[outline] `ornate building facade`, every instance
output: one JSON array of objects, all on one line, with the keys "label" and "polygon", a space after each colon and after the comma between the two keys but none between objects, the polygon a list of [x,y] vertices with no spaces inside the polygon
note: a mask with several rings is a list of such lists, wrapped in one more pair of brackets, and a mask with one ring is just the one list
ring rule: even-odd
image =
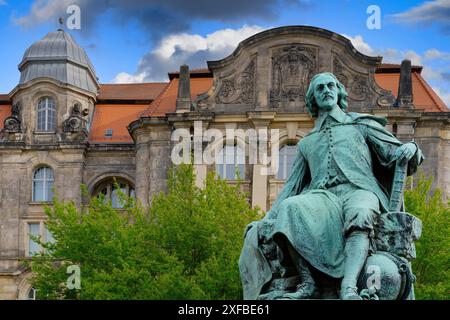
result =
[{"label": "ornate building facade", "polygon": [[289,173],[295,151],[295,144],[311,130],[315,122],[306,112],[304,98],[311,77],[318,72],[333,72],[345,86],[349,94],[349,110],[387,117],[389,129],[401,140],[415,140],[424,152],[427,159],[422,167],[435,177],[435,186],[442,188],[447,196],[450,191],[450,129],[448,108],[421,76],[422,66],[412,66],[408,60],[399,65],[382,64],[382,58],[365,56],[356,50],[349,40],[333,32],[313,27],[295,26],[270,29],[244,40],[230,56],[218,61],[208,61],[208,69],[189,71],[186,65],[177,72],[169,73],[169,82],[134,84],[99,84],[94,69],[84,50],[63,30],[50,33],[27,49],[19,66],[20,82],[11,92],[0,97],[0,299],[32,299],[34,292],[27,280],[31,273],[20,262],[41,249],[30,238],[30,234],[39,235],[46,241],[54,241],[45,226],[44,204],[51,204],[54,189],[60,199],[74,201],[79,207],[89,201],[81,195],[80,185],[85,183],[92,197],[103,192],[116,208],[120,207],[113,181],[119,181],[119,188],[149,206],[153,195],[166,189],[167,172],[172,165],[171,154],[174,143],[171,139],[173,130],[183,128],[191,132],[197,120],[204,129],[218,129],[224,139],[226,129],[280,129],[279,171],[270,176],[261,174],[261,164],[237,163],[240,156],[246,161],[247,140],[239,137],[219,153],[226,156],[230,148],[238,155],[225,164],[194,164],[199,187],[208,171],[216,171],[218,175],[234,184],[239,177],[252,205],[268,210]]}]

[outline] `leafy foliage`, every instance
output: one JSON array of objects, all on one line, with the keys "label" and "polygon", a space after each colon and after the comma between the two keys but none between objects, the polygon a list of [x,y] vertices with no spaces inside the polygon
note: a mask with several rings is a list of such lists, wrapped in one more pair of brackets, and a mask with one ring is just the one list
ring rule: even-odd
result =
[{"label": "leafy foliage", "polygon": [[450,274],[449,270],[450,262],[450,256],[449,252],[450,248],[450,210],[448,204],[444,202],[441,190],[435,189],[433,193],[430,192],[433,181],[432,177],[427,178],[421,173],[415,187],[411,190],[405,192],[405,201],[406,211],[414,215],[422,220],[423,227],[421,239],[416,242],[417,258],[412,265],[413,271],[417,278],[415,286],[416,299],[448,299],[450,296]]},{"label": "leafy foliage", "polygon": [[[197,188],[191,166],[181,165],[169,174],[168,192],[159,194],[154,198],[150,209],[145,208],[123,194],[119,195],[125,204],[123,211],[115,209],[102,197],[92,199],[89,205],[81,210],[71,202],[64,203],[55,198],[53,206],[45,209],[48,216],[47,226],[57,243],[40,243],[45,250],[28,262],[34,274],[32,282],[39,299],[242,299],[242,291],[237,263],[243,240],[243,231],[248,222],[262,218],[258,209],[250,209],[245,195],[240,190],[240,185],[230,186],[224,181],[215,179],[213,174],[208,175],[203,189]],[[422,220],[423,230],[421,239],[416,243],[417,258],[413,263],[413,270],[417,278],[415,289],[416,299],[448,299],[450,291],[449,255],[450,241],[449,237],[450,215],[448,204],[443,201],[442,193],[438,188],[431,193],[432,178],[426,178],[422,175],[413,189],[405,192],[406,210]],[[67,289],[67,265],[78,264],[81,270],[81,290]]]},{"label": "leafy foliage", "polygon": [[[237,263],[243,240],[243,231],[249,222],[260,218],[258,210],[250,208],[245,196],[237,186],[230,186],[224,181],[215,179],[212,173],[207,178],[203,189],[196,187],[192,166],[180,165],[169,174],[168,192],[154,197],[151,208],[147,209],[124,195],[120,196],[125,205],[123,210],[112,209],[111,203],[105,202],[103,197],[93,198],[86,208],[79,210],[72,202],[64,203],[55,198],[53,206],[46,209],[48,229],[56,240],[54,244],[40,244],[45,248],[44,252],[34,257],[29,263],[34,274],[32,282],[39,299],[241,299],[242,291]],[[79,265],[81,272],[81,290],[68,290],[66,283],[68,276],[65,269],[71,264]]]}]

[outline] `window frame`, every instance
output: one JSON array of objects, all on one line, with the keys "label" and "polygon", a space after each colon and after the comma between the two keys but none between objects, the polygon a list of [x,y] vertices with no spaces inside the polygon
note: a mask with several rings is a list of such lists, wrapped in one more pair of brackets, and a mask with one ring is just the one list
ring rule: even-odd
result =
[{"label": "window frame", "polygon": [[[51,198],[49,197],[48,190],[48,183],[51,182],[51,186],[50,190],[54,187],[55,183],[55,174],[53,168],[47,165],[43,165],[38,167],[33,170],[32,179],[32,202],[42,203],[51,202],[54,194],[52,190],[51,193]],[[44,195],[43,200],[40,200],[36,199],[36,182],[42,182],[43,184],[42,186]],[[44,173],[44,178],[42,179],[40,178],[36,178],[36,174],[37,174],[39,170],[45,170]],[[52,179],[47,179],[47,174],[48,170],[50,170]]]},{"label": "window frame", "polygon": [[25,222],[26,233],[25,231],[26,237],[26,245],[25,249],[26,253],[26,257],[31,257],[35,255],[36,253],[43,252],[44,248],[41,245],[37,244],[40,247],[35,252],[31,253],[30,248],[31,250],[31,245],[30,245],[32,241],[36,242],[30,238],[31,233],[30,232],[30,226],[33,225],[38,225],[39,231],[39,232],[38,236],[42,239],[44,243],[50,242],[54,243],[54,239],[52,235],[51,237],[52,241],[50,241],[49,236],[50,232],[47,227],[47,224],[42,220],[29,220]]},{"label": "window frame", "polygon": [[[36,289],[32,287],[31,286],[27,292],[25,300],[37,300],[36,296],[37,289]],[[30,293],[32,293],[32,297],[30,297]]]},{"label": "window frame", "polygon": [[[218,177],[224,180],[232,181],[235,180],[244,180],[246,176],[246,160],[245,151],[238,143],[233,145],[226,145],[222,147],[219,151],[215,160],[215,172]],[[234,165],[234,169],[233,178],[229,178],[227,175],[227,167],[233,165]],[[233,149],[233,163],[228,163],[227,154],[227,150],[231,150],[229,149]],[[236,168],[240,169],[238,170],[240,175],[236,175]],[[241,156],[243,162],[239,164]],[[218,161],[219,160],[223,163],[219,163]]]},{"label": "window frame", "polygon": [[[39,99],[37,103],[36,114],[36,131],[39,132],[48,133],[55,132],[56,128],[57,117],[56,110],[56,102],[54,98],[50,96],[44,96]],[[40,126],[43,122],[43,128]],[[44,106],[40,105],[44,102]],[[43,116],[42,114],[43,111]]]},{"label": "window frame", "polygon": [[[99,182],[95,188],[92,194],[93,197],[98,197],[102,193],[105,195],[105,200],[110,201],[113,208],[119,210],[123,209],[124,205],[120,205],[118,197],[117,202],[120,206],[114,206],[113,196],[113,192],[118,189],[114,189],[114,185],[116,182],[119,186],[119,189],[122,189],[121,184],[125,184],[125,192],[124,192],[127,196],[132,197],[136,199],[136,191],[134,186],[131,182],[124,178],[120,177],[109,177],[111,178],[106,178]],[[101,192],[106,188],[106,194]]]},{"label": "window frame", "polygon": [[[288,170],[287,166],[288,162],[288,156],[292,156],[293,158],[292,165],[294,163],[297,151],[297,145],[292,143],[287,143],[289,144],[285,144],[279,149],[278,162],[278,170],[276,174],[275,173],[275,178],[278,180],[287,180],[291,172],[292,168],[292,167]],[[293,151],[292,155],[288,151]],[[283,153],[283,150],[287,150],[285,151]],[[288,150],[288,148],[290,149],[292,150]]]}]

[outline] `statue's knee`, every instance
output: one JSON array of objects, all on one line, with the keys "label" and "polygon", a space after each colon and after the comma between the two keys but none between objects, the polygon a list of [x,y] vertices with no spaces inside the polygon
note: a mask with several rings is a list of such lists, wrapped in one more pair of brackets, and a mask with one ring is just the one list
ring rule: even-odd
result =
[{"label": "statue's knee", "polygon": [[378,213],[374,210],[363,208],[365,209],[353,210],[349,212],[346,212],[345,217],[345,233],[347,236],[351,233],[356,231],[368,233],[371,237],[373,234],[374,226],[376,217]]},{"label": "statue's knee", "polygon": [[286,211],[291,211],[296,205],[296,201],[295,201],[292,196],[291,198],[288,198],[282,201],[280,208],[281,210]]}]

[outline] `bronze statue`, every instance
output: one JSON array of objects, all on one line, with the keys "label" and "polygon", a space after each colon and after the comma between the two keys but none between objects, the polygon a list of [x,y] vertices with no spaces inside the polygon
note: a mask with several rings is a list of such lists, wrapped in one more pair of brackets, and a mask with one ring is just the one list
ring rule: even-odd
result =
[{"label": "bronze statue", "polygon": [[413,241],[420,236],[420,221],[405,212],[401,212],[405,174],[413,174],[424,159],[421,151],[414,142],[404,144],[384,128],[387,119],[367,114],[347,113],[347,94],[344,87],[332,73],[322,73],[313,77],[305,98],[308,111],[316,120],[314,129],[297,144],[297,155],[291,174],[271,209],[261,221],[253,222],[247,227],[244,247],[239,261],[245,299],[299,299],[322,298],[361,299],[411,299],[413,276],[408,262],[414,257]]}]

